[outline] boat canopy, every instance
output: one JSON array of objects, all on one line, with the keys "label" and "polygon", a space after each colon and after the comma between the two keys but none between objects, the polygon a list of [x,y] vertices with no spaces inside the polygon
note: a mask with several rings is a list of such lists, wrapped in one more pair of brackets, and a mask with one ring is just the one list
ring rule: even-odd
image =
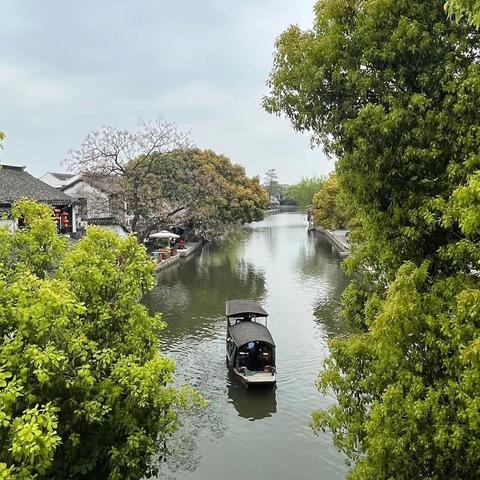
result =
[{"label": "boat canopy", "polygon": [[267,317],[268,313],[257,303],[253,301],[249,300],[238,299],[236,300],[230,300],[226,302],[226,317],[235,317],[247,314],[252,314],[256,317]]},{"label": "boat canopy", "polygon": [[241,347],[246,344],[253,341],[258,341],[270,344],[270,345],[275,346],[274,341],[268,329],[260,323],[254,322],[240,322],[229,327],[229,331],[232,338],[237,346]]}]

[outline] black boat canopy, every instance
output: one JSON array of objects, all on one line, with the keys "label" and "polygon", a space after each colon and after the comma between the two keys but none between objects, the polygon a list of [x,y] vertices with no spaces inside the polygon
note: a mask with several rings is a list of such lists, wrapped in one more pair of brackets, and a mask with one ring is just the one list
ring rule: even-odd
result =
[{"label": "black boat canopy", "polygon": [[275,347],[274,341],[268,329],[260,323],[252,322],[240,322],[236,324],[229,326],[229,331],[233,340],[238,347],[241,347],[246,344],[253,341],[258,341],[267,343]]},{"label": "black boat canopy", "polygon": [[240,316],[246,314],[252,314],[257,317],[267,317],[268,313],[257,303],[253,301],[249,300],[238,299],[236,300],[230,300],[226,302],[226,317],[233,317]]}]

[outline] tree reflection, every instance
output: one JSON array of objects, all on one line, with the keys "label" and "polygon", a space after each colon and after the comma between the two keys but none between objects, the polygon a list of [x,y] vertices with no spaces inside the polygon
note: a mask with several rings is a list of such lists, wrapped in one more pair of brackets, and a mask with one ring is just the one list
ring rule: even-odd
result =
[{"label": "tree reflection", "polygon": [[241,232],[236,237],[220,247],[214,244],[207,245],[201,254],[175,267],[171,267],[159,273],[158,278],[158,286],[143,300],[151,312],[162,312],[164,320],[169,324],[167,335],[181,336],[194,334],[200,336],[209,334],[208,325],[214,326],[214,322],[225,318],[225,300],[236,298],[243,298],[261,301],[266,293],[264,272],[244,259],[246,238],[252,232]]},{"label": "tree reflection", "polygon": [[313,314],[317,322],[329,337],[345,334],[351,332],[351,328],[347,326],[341,317],[341,299],[343,291],[348,284],[349,280],[338,267],[339,259],[330,243],[323,237],[314,233],[309,233],[309,242],[300,246],[295,265],[296,270],[306,284],[316,289],[313,305]]}]

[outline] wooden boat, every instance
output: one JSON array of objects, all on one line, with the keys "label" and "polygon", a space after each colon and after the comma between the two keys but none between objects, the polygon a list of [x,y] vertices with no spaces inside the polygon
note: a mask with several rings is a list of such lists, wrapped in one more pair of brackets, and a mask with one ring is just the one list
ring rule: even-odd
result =
[{"label": "wooden boat", "polygon": [[[268,314],[258,303],[248,300],[231,300],[226,302],[227,329],[226,348],[226,358],[227,364],[246,386],[265,384],[275,385],[276,381],[275,352],[275,343],[267,327],[267,320]],[[257,321],[260,317],[265,319],[265,325]]]}]

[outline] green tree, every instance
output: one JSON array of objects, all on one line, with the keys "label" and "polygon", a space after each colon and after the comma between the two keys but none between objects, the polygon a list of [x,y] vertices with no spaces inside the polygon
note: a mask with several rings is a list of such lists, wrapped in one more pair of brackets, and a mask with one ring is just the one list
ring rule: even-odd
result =
[{"label": "green tree", "polygon": [[[278,113],[286,112],[296,129],[312,131],[316,140],[323,143],[327,151],[338,158],[336,170],[348,204],[362,217],[364,246],[353,258],[356,265],[379,271],[388,270],[390,280],[404,260],[420,261],[435,252],[452,234],[439,220],[437,197],[448,199],[457,185],[476,169],[476,134],[472,122],[476,109],[476,99],[468,105],[462,100],[474,94],[480,74],[478,63],[478,36],[465,26],[454,26],[446,19],[441,1],[352,2],[325,0],[316,4],[317,19],[314,30],[303,32],[293,26],[278,39],[274,68],[270,78],[271,96],[265,99],[266,109]],[[381,256],[376,247],[380,241],[383,245]]]},{"label": "green tree", "polygon": [[320,377],[319,387],[335,393],[339,404],[326,411],[315,413],[314,428],[332,430],[336,444],[356,461],[350,479],[476,478],[480,470],[479,425],[473,419],[479,386],[474,357],[478,349],[479,328],[475,304],[479,291],[477,267],[480,259],[478,219],[479,189],[478,177],[480,134],[478,123],[480,96],[479,39],[476,31],[462,20],[453,25],[445,16],[443,1],[375,0],[353,1],[323,0],[316,3],[314,28],[304,32],[294,26],[278,38],[274,67],[269,80],[271,94],[263,103],[270,112],[287,115],[296,129],[313,132],[313,140],[324,145],[328,153],[337,158],[336,170],[341,188],[360,225],[356,234],[356,247],[346,266],[352,271],[362,267],[366,281],[353,281],[344,294],[344,316],[364,332],[332,343],[331,354]]},{"label": "green tree", "polygon": [[216,154],[210,150],[201,150],[192,147],[186,136],[179,132],[174,124],[158,121],[149,123],[141,122],[139,132],[120,131],[112,127],[107,127],[89,134],[83,144],[76,150],[71,152],[68,163],[74,171],[92,177],[111,177],[118,185],[132,217],[132,228],[140,240],[144,240],[152,231],[168,227],[192,225],[199,234],[209,237],[221,235],[234,224],[260,219],[267,202],[265,194],[261,191],[258,179],[247,177],[243,168],[234,164],[225,156]]},{"label": "green tree", "polygon": [[466,17],[468,21],[477,27],[480,27],[480,0],[446,0],[445,7],[449,16],[449,17],[453,17],[456,21],[460,21],[462,17]]},{"label": "green tree", "polygon": [[217,154],[210,150],[193,150],[189,158],[196,159],[206,173],[205,176],[211,188],[202,196],[203,204],[199,203],[192,210],[191,219],[198,231],[207,238],[220,234],[230,228],[262,219],[268,202],[268,197],[258,177],[250,178],[245,174],[245,170],[242,166],[232,163],[228,157]]},{"label": "green tree", "polygon": [[173,361],[159,354],[159,333],[164,326],[159,315],[151,316],[138,300],[154,285],[153,267],[144,250],[133,237],[122,239],[112,232],[92,227],[81,241],[70,247],[57,236],[50,207],[23,200],[13,207],[13,216],[26,218],[26,228],[15,234],[0,229],[0,445],[0,477],[7,479],[87,478],[92,479],[139,479],[154,472],[151,462],[154,455],[166,455],[165,442],[178,425],[178,412],[201,402],[198,394],[189,387],[172,387]]},{"label": "green tree", "polygon": [[448,479],[460,480],[477,478],[480,471],[480,427],[478,417],[480,382],[480,340],[478,320],[480,313],[480,292],[478,280],[462,274],[442,278],[428,274],[430,265],[426,261],[420,268],[408,263],[401,267],[384,300],[371,298],[366,320],[369,331],[346,340],[337,339],[331,342],[331,354],[318,381],[319,388],[327,394],[333,387],[338,403],[323,411],[316,412],[313,417],[314,430],[333,431],[335,444],[356,462],[349,479],[388,479],[407,480],[414,478]]},{"label": "green tree", "polygon": [[313,198],[315,194],[321,190],[321,188],[325,181],[325,178],[321,177],[313,176],[315,177],[303,177],[299,183],[291,185],[287,188],[286,197],[295,201],[302,211],[305,211],[308,205],[312,204]]},{"label": "green tree", "polygon": [[269,169],[265,174],[264,185],[268,192],[268,201],[270,202],[273,196],[278,192],[279,186],[278,179],[278,175],[276,171],[276,169]]},{"label": "green tree", "polygon": [[207,239],[224,234],[233,226],[261,219],[267,204],[267,194],[260,184],[258,178],[248,178],[243,167],[232,163],[228,157],[219,155],[212,151],[189,148],[147,159],[141,157],[130,162],[127,166],[123,182],[128,205],[135,205],[136,216],[143,221],[142,238],[146,237],[152,230],[176,225],[183,227],[187,225],[193,227],[197,234]]},{"label": "green tree", "polygon": [[346,209],[342,204],[341,199],[341,192],[337,177],[335,174],[331,174],[328,179],[325,180],[320,190],[313,196],[313,210],[315,225],[328,229],[333,229],[342,228],[346,226],[349,219]]}]

